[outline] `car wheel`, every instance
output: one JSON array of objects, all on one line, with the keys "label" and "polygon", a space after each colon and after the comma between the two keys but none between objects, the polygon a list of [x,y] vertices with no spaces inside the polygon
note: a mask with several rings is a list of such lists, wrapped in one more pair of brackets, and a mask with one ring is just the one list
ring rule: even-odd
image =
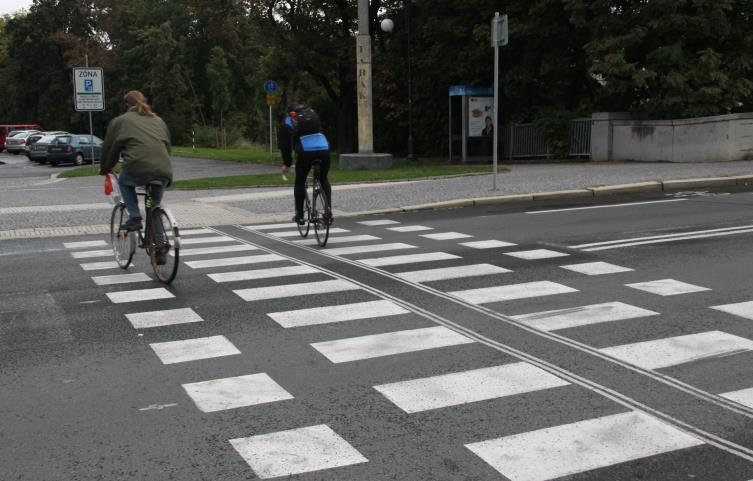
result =
[{"label": "car wheel", "polygon": [[75,165],[80,166],[84,164],[84,157],[82,154],[78,153],[76,156],[74,161]]}]

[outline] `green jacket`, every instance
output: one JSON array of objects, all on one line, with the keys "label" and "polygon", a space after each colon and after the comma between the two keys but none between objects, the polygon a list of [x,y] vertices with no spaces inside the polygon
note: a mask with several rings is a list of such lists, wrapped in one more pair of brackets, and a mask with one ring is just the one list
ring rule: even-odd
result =
[{"label": "green jacket", "polygon": [[135,107],[127,112],[113,119],[108,127],[102,148],[100,170],[101,175],[113,170],[121,154],[123,158],[122,172],[131,176],[161,176],[172,180],[172,170],[169,154],[171,146],[169,131],[164,121],[158,116],[151,117],[139,114]]}]

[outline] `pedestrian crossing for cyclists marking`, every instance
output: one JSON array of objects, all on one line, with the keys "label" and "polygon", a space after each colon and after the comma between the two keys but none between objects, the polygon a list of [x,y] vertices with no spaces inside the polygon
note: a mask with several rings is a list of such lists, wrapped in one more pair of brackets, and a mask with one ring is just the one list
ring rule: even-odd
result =
[{"label": "pedestrian crossing for cyclists marking", "polygon": [[545,481],[630,461],[668,453],[703,445],[701,440],[645,414],[637,412],[627,412],[533,431],[465,445],[467,448],[511,481]]},{"label": "pedestrian crossing for cyclists marking", "polygon": [[94,240],[92,241],[88,241],[68,242],[63,244],[65,248],[69,249],[73,249],[95,247],[100,247],[109,246],[105,240]]},{"label": "pedestrian crossing for cyclists marking", "polygon": [[[377,240],[381,240],[381,238],[371,235],[354,235],[350,236],[330,237],[328,240],[328,245],[331,244],[347,243],[356,242],[361,242]],[[309,238],[307,239],[303,239],[292,241],[297,244],[308,245],[317,245],[318,243],[315,238]]]},{"label": "pedestrian crossing for cyclists marking", "polygon": [[405,314],[411,312],[392,302],[385,300],[364,302],[287,311],[268,313],[267,315],[284,328],[290,328],[356,320],[377,318]]},{"label": "pedestrian crossing for cyclists marking", "polygon": [[207,337],[176,341],[172,341],[148,344],[164,365],[229,356],[240,354],[240,351],[224,336],[219,335]]},{"label": "pedestrian crossing for cyclists marking", "polygon": [[[103,261],[101,262],[84,263],[80,265],[84,271],[102,270],[120,268],[116,261]],[[132,268],[135,264],[131,263]]]},{"label": "pedestrian crossing for cyclists marking", "polygon": [[720,394],[720,396],[731,400],[748,407],[753,408],[753,388],[748,388],[744,389]]},{"label": "pedestrian crossing for cyclists marking", "polygon": [[281,261],[288,260],[285,258],[276,254],[260,254],[262,255],[245,256],[225,258],[212,259],[184,262],[187,266],[195,269],[233,266],[254,264],[261,263]]},{"label": "pedestrian crossing for cyclists marking", "polygon": [[672,279],[663,279],[659,280],[629,284],[625,286],[661,296],[671,296],[705,291],[709,291],[712,289],[690,284]]},{"label": "pedestrian crossing for cyclists marking", "polygon": [[753,340],[719,331],[709,331],[700,333],[666,338],[616,346],[600,349],[600,352],[624,361],[646,369],[659,369],[696,361],[724,356],[753,350]]},{"label": "pedestrian crossing for cyclists marking", "polygon": [[398,265],[425,262],[429,262],[456,259],[461,257],[456,255],[442,252],[433,252],[429,253],[383,257],[378,258],[358,259],[359,262],[369,266],[377,267]]},{"label": "pedestrian crossing for cyclists marking", "polygon": [[[222,253],[251,251],[258,250],[257,247],[245,244],[235,244],[233,245],[228,245],[196,248],[180,249],[180,257],[202,255]],[[169,255],[175,255],[172,250]]]},{"label": "pedestrian crossing for cyclists marking", "polygon": [[302,283],[244,289],[234,290],[233,292],[246,301],[252,301],[283,298],[294,296],[305,296],[319,294],[339,292],[354,290],[358,290],[361,288],[353,283],[343,280],[337,279],[335,280],[324,281],[313,283]]},{"label": "pedestrian crossing for cyclists marking", "polygon": [[[270,232],[270,235],[281,238],[294,237],[299,237],[300,233],[296,229],[296,231],[272,232]],[[329,235],[335,234],[348,233],[351,231],[346,229],[340,228],[330,228]]]},{"label": "pedestrian crossing for cyclists marking", "polygon": [[510,316],[512,318],[526,325],[545,331],[552,331],[569,328],[638,318],[659,315],[659,313],[620,302],[609,302],[556,310],[546,311],[522,315]]},{"label": "pedestrian crossing for cyclists marking", "polygon": [[513,271],[491,264],[475,264],[469,265],[421,270],[396,273],[395,275],[401,278],[409,281],[418,283],[454,279],[497,274],[508,273]]},{"label": "pedestrian crossing for cyclists marking", "polygon": [[634,269],[624,267],[600,261],[598,262],[593,262],[560,266],[561,268],[587,275],[601,275],[634,271]]},{"label": "pedestrian crossing for cyclists marking", "polygon": [[357,223],[363,225],[368,226],[378,226],[395,224],[399,224],[399,222],[392,220],[384,219],[379,220],[360,221]]},{"label": "pedestrian crossing for cyclists marking", "polygon": [[146,301],[164,299],[173,298],[175,297],[171,292],[164,288],[152,288],[148,289],[143,289],[106,293],[107,297],[114,303],[125,303]]},{"label": "pedestrian crossing for cyclists marking", "polygon": [[180,230],[180,234],[182,238],[182,236],[198,235],[212,234],[216,234],[216,231],[210,229],[204,228],[198,228],[196,229],[190,229]]},{"label": "pedestrian crossing for cyclists marking", "polygon": [[101,286],[123,284],[137,282],[148,282],[153,280],[146,273],[133,273],[131,274],[122,274],[102,276],[96,276],[92,278],[96,285]]},{"label": "pedestrian crossing for cyclists marking", "polygon": [[486,249],[508,247],[515,246],[518,244],[503,241],[495,240],[486,240],[482,241],[478,241],[458,243],[460,245],[476,249]]},{"label": "pedestrian crossing for cyclists marking", "polygon": [[471,238],[474,236],[455,232],[446,232],[442,233],[423,234],[419,236],[429,239],[436,240],[450,240],[467,238]]},{"label": "pedestrian crossing for cyclists marking", "polygon": [[385,244],[381,244],[363,245],[346,247],[329,249],[327,250],[329,254],[338,256],[374,252],[381,252],[395,250],[415,249],[418,246],[402,243],[389,243]]},{"label": "pedestrian crossing for cyclists marking", "polygon": [[399,408],[408,413],[413,413],[516,395],[569,385],[570,383],[530,364],[521,362],[423,378],[374,386],[374,388]]},{"label": "pedestrian crossing for cyclists marking", "polygon": [[205,321],[191,308],[180,308],[178,309],[160,310],[126,314],[126,317],[135,329],[141,329],[199,322]]},{"label": "pedestrian crossing for cyclists marking", "polygon": [[366,458],[344,439],[329,427],[324,424],[313,426],[230,440],[231,444],[260,479],[267,479],[318,471],[368,462]]},{"label": "pedestrian crossing for cyclists marking", "polygon": [[342,339],[322,342],[311,344],[311,346],[334,363],[349,362],[425,350],[473,343],[474,341],[454,331],[442,326],[424,328]]},{"label": "pedestrian crossing for cyclists marking", "polygon": [[235,242],[237,241],[230,237],[226,236],[211,236],[207,237],[192,237],[185,239],[181,238],[181,244],[184,245],[207,244],[210,243]]},{"label": "pedestrian crossing for cyclists marking", "polygon": [[253,225],[242,226],[240,227],[246,230],[268,230],[283,229],[296,228],[297,224],[292,222],[290,223],[267,224],[261,225]]},{"label": "pedestrian crossing for cyclists marking", "polygon": [[80,259],[102,257],[108,257],[113,256],[113,250],[109,249],[99,250],[83,251],[71,252],[71,256],[75,259]]},{"label": "pedestrian crossing for cyclists marking", "polygon": [[722,305],[712,306],[709,308],[716,310],[747,319],[753,320],[753,301],[748,301],[744,302]]},{"label": "pedestrian crossing for cyclists marking", "polygon": [[408,226],[388,227],[387,230],[404,233],[405,232],[417,232],[422,231],[433,230],[433,228],[425,226],[415,225],[410,225]]},{"label": "pedestrian crossing for cyclists marking", "polygon": [[320,273],[320,270],[306,265],[297,265],[295,266],[270,268],[266,269],[258,269],[223,273],[207,274],[211,279],[218,283],[232,282],[246,280],[251,280],[272,278]]},{"label": "pedestrian crossing for cyclists marking", "polygon": [[567,286],[549,281],[537,281],[525,283],[506,285],[449,292],[449,294],[473,304],[481,304],[547,296],[552,295],[578,292],[578,290]]},{"label": "pedestrian crossing for cyclists marking", "polygon": [[509,252],[503,253],[506,255],[526,260],[536,260],[569,256],[571,254],[551,250],[547,249],[536,249],[532,250]]},{"label": "pedestrian crossing for cyclists marking", "polygon": [[206,413],[213,412],[293,399],[294,397],[265,373],[254,374],[185,384],[181,385],[199,410]]}]

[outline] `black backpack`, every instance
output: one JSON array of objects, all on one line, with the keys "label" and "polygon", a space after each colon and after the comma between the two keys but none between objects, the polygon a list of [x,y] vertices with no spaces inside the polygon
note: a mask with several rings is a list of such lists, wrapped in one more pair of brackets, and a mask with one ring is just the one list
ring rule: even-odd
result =
[{"label": "black backpack", "polygon": [[297,117],[296,130],[299,137],[302,136],[314,134],[321,132],[321,125],[319,117],[313,109],[307,106],[303,106],[295,111]]}]

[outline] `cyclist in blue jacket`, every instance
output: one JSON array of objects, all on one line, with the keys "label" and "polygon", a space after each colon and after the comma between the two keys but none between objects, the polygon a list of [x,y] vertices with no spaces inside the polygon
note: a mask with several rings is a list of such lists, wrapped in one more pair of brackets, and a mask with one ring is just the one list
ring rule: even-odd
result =
[{"label": "cyclist in blue jacket", "polygon": [[[287,112],[278,130],[278,146],[281,152],[283,160],[282,172],[287,175],[292,164],[292,152],[296,151],[295,182],[294,192],[295,200],[295,216],[293,220],[299,224],[303,224],[303,205],[305,197],[305,182],[314,161],[319,160],[321,164],[321,183],[327,198],[328,206],[331,212],[331,185],[328,179],[330,164],[329,144],[326,137],[321,131],[321,124],[318,116],[313,109],[304,104],[292,103],[287,106]],[[328,222],[332,220],[330,215]]]}]

